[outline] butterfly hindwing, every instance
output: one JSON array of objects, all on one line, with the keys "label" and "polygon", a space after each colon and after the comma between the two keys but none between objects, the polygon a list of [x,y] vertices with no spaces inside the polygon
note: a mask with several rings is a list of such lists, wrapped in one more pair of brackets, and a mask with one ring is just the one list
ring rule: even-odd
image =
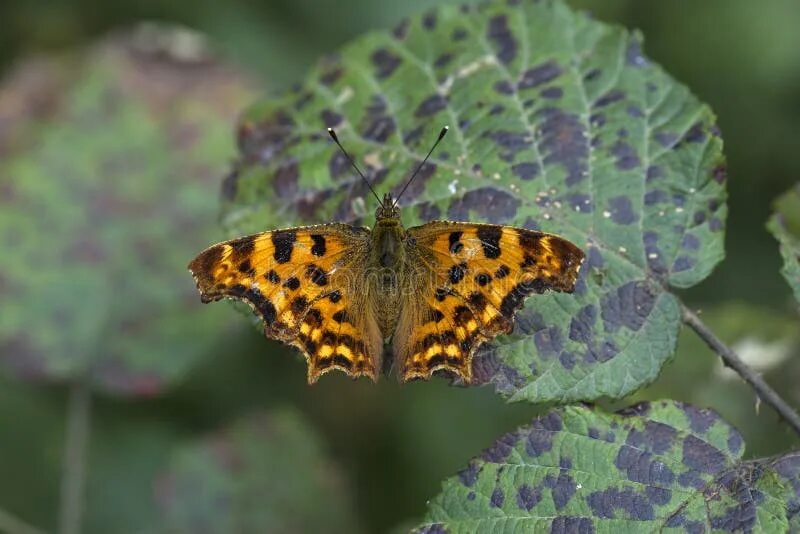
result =
[{"label": "butterfly hindwing", "polygon": [[266,232],[219,243],[200,253],[189,265],[205,302],[227,298],[246,301],[264,321],[265,336],[299,347],[307,359],[309,382],[315,382],[319,376],[335,367],[354,377],[365,375],[375,379],[380,366],[381,340],[373,319],[364,312],[366,305],[353,274],[367,259],[369,248],[369,230],[342,224],[329,224]]},{"label": "butterfly hindwing", "polygon": [[513,315],[522,307],[526,296],[550,290],[572,293],[584,255],[578,247],[561,237],[531,230],[495,225],[438,221],[407,229],[414,245],[409,247],[408,255],[410,263],[424,266],[424,273],[413,275],[417,288],[408,290],[395,338],[395,354],[403,379],[428,378],[435,370],[446,369],[456,373],[466,382],[471,382],[471,357],[481,343],[501,333],[509,333],[513,326]]}]

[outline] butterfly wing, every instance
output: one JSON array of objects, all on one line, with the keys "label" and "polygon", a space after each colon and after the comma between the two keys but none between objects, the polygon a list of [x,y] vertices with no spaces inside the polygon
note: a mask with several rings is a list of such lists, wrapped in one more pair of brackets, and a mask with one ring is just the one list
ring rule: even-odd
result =
[{"label": "butterfly wing", "polygon": [[446,369],[456,373],[467,383],[471,381],[471,360],[476,349],[483,342],[512,329],[514,313],[522,307],[527,296],[549,290],[572,293],[585,255],[577,246],[558,236],[530,230],[497,225],[435,221],[407,230],[411,243],[408,247],[409,284],[394,340],[394,355],[403,379],[428,378],[435,370]]},{"label": "butterfly wing", "polygon": [[265,232],[220,243],[201,252],[188,266],[194,276],[204,302],[228,298],[246,301],[264,321],[264,332],[267,337],[298,347],[307,359],[309,384],[331,369],[339,369],[353,377],[364,375],[376,380],[380,362],[382,340],[373,317],[366,312],[358,277],[367,259],[370,231],[340,223]]}]

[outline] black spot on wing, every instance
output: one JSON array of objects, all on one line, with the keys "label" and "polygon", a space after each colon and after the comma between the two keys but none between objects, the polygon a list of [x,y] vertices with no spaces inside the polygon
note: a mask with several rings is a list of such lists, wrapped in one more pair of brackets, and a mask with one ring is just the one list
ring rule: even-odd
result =
[{"label": "black spot on wing", "polygon": [[306,274],[309,279],[314,283],[319,286],[324,286],[328,284],[328,277],[326,273],[315,264],[309,264],[306,269]]},{"label": "black spot on wing", "polygon": [[254,248],[255,236],[247,236],[241,238],[230,241],[229,244],[236,255],[239,256],[247,255],[253,252]]},{"label": "black spot on wing", "polygon": [[281,282],[281,278],[275,270],[272,269],[265,274],[265,278],[270,282],[274,284],[278,284]]},{"label": "black spot on wing", "polygon": [[291,230],[285,230],[272,233],[272,241],[274,248],[274,259],[279,263],[286,263],[290,261],[294,245],[296,241],[296,232]]},{"label": "black spot on wing", "polygon": [[463,248],[463,244],[460,240],[462,236],[463,232],[459,231],[455,231],[450,233],[448,238],[449,242],[449,250],[451,254],[456,254],[460,253]]},{"label": "black spot on wing", "polygon": [[466,262],[462,262],[458,264],[451,267],[448,274],[449,280],[451,284],[456,284],[460,282],[464,277],[466,272],[467,266]]},{"label": "black spot on wing", "polygon": [[283,286],[293,291],[299,288],[300,284],[300,282],[298,278],[294,277],[290,277],[290,278],[285,281]]},{"label": "black spot on wing", "polygon": [[492,226],[478,226],[477,235],[480,241],[486,258],[490,259],[494,259],[500,256],[501,252],[500,245],[500,239],[502,235],[502,231],[500,227]]},{"label": "black spot on wing", "polygon": [[310,236],[314,244],[313,244],[311,248],[311,253],[316,256],[320,257],[325,255],[326,251],[326,241],[324,236],[317,234],[313,234]]}]

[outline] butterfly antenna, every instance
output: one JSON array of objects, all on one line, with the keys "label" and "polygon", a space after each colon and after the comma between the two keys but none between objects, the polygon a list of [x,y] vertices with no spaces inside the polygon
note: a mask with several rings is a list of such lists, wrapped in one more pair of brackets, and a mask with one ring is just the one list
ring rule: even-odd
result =
[{"label": "butterfly antenna", "polygon": [[398,195],[394,203],[394,206],[397,206],[400,198],[417,175],[425,164],[432,153],[437,146],[442,140],[448,132],[449,128],[448,126],[444,126],[441,130],[437,139],[423,160],[414,172],[408,181]]},{"label": "butterfly antenna", "polygon": [[362,178],[372,193],[378,201],[379,205],[381,202],[381,200],[365,176],[362,172],[358,167],[353,159],[349,154],[343,147],[340,142],[335,132],[332,128],[328,128],[327,130],[330,136],[336,144],[341,151],[345,156],[361,178]]}]

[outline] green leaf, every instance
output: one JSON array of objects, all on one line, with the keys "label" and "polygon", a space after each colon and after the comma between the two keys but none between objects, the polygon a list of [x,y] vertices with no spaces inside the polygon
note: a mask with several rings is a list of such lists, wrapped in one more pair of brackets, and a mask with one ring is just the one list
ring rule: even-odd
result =
[{"label": "green leaf", "polygon": [[169,532],[352,532],[356,530],[353,509],[338,470],[323,456],[318,437],[301,417],[292,410],[251,416],[236,423],[218,434],[180,448],[173,455],[168,471],[159,479],[157,496]]},{"label": "green leaf", "polygon": [[[44,69],[37,63],[26,64],[4,89],[10,97],[24,102],[32,94],[54,106],[41,121],[34,101],[15,127],[26,132],[23,142],[3,148],[11,150],[0,164],[0,246],[5,252],[0,259],[0,363],[24,379],[62,380],[88,375],[99,388],[122,394],[154,395],[180,376],[205,352],[225,322],[226,314],[201,306],[185,266],[191,255],[215,239],[216,202],[214,196],[220,172],[233,149],[228,125],[250,94],[242,75],[204,56],[193,59],[171,57],[165,50],[137,50],[133,39],[119,38],[102,43],[68,65],[71,77],[63,76],[64,65]],[[25,81],[39,79],[42,87],[30,88]]]},{"label": "green leaf", "polygon": [[784,263],[781,272],[793,290],[795,298],[800,302],[800,182],[794,188],[788,191],[775,201],[775,212],[768,221],[767,227],[780,243],[780,250]]},{"label": "green leaf", "polygon": [[800,453],[794,452],[772,459],[741,461],[745,449],[741,435],[712,411],[672,401],[643,403],[611,415],[589,407],[569,407],[551,412],[499,440],[457,475],[444,482],[442,493],[429,502],[429,512],[418,533],[501,532],[699,532],[712,531],[739,532],[786,532],[800,525]]},{"label": "green leaf", "polygon": [[394,31],[367,34],[321,62],[295,91],[251,108],[239,126],[240,161],[224,187],[225,226],[230,236],[301,224],[336,220],[371,224],[372,198],[323,131],[332,126],[379,191],[397,192],[445,123],[451,132],[401,201],[406,226],[438,218],[517,225],[562,234],[584,248],[588,257],[574,295],[553,294],[532,298],[518,317],[515,332],[486,346],[473,365],[478,382],[490,382],[511,400],[564,402],[625,395],[653,380],[674,351],[680,323],[679,304],[669,287],[687,288],[701,281],[723,257],[723,232],[726,213],[722,145],[712,112],[641,53],[641,36],[572,11],[560,1],[489,2],[477,7],[445,7],[400,24]]}]

